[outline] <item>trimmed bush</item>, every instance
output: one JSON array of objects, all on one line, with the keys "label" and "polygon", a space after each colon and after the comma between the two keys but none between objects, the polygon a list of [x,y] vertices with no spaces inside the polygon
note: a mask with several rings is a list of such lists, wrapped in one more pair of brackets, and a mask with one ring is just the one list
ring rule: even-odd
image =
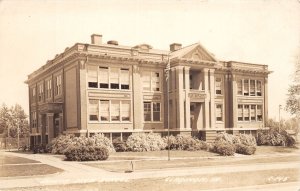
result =
[{"label": "trimmed bush", "polygon": [[73,145],[69,147],[68,148],[65,152],[65,157],[66,155],[67,160],[72,161],[90,161],[101,160],[105,160],[108,158],[109,154],[109,152],[107,148],[106,147],[98,146],[93,146],[89,145],[89,146],[80,145],[76,145],[76,146]]},{"label": "trimmed bush", "polygon": [[212,151],[217,153],[223,156],[233,156],[235,152],[235,146],[232,144],[223,140],[216,140],[213,145],[212,150]]},{"label": "trimmed bush", "polygon": [[129,151],[137,152],[150,151],[156,151],[165,149],[166,145],[160,135],[151,133],[147,134],[143,133],[139,133],[137,134],[133,134],[129,136],[126,142],[126,145]]},{"label": "trimmed bush", "polygon": [[238,143],[239,144],[235,144],[236,152],[237,153],[241,154],[250,155],[254,154],[256,150],[256,147],[254,146],[248,146],[244,144]]},{"label": "trimmed bush", "polygon": [[[191,151],[204,150],[208,150],[210,146],[210,144],[200,140],[196,138],[189,135],[180,135],[180,134],[175,137],[176,136],[171,135],[169,139],[170,143],[170,149],[175,150],[186,150]],[[167,145],[166,148],[168,148],[168,137],[165,137],[163,138],[166,145]]]},{"label": "trimmed bush", "polygon": [[113,145],[116,152],[125,152],[127,149],[126,143],[123,141],[122,142],[120,138],[117,138],[113,140]]},{"label": "trimmed bush", "polygon": [[259,131],[258,134],[257,144],[260,145],[280,146],[286,146],[291,147],[295,146],[296,142],[296,139],[292,136],[290,135],[284,130],[279,131],[277,128],[272,128],[266,131]]},{"label": "trimmed bush", "polygon": [[[222,132],[218,134],[213,144],[213,148],[212,151],[218,153],[222,155],[233,155],[231,149],[232,146],[234,151],[235,152],[242,154],[251,155],[255,153],[257,144],[256,143],[256,139],[252,135],[244,134],[233,135]],[[223,144],[226,146],[221,146]]]},{"label": "trimmed bush", "polygon": [[91,137],[79,136],[81,137],[76,137],[73,135],[61,135],[53,140],[50,145],[51,151],[54,154],[65,154],[65,153],[68,148],[68,147],[75,146],[73,147],[80,146],[98,146],[107,148],[110,153],[113,152],[115,152],[115,150],[112,144],[108,138],[104,137],[104,135],[102,134],[97,134]]}]

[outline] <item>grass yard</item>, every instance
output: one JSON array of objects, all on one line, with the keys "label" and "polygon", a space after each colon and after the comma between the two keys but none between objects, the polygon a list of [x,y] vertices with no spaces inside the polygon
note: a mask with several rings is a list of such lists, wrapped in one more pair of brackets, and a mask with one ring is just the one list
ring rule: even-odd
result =
[{"label": "grass yard", "polygon": [[[283,162],[300,161],[300,158],[297,156],[291,156],[287,157],[283,157],[263,158],[254,158],[242,157],[236,158],[230,157],[226,157],[210,159],[174,159],[170,161],[164,160],[146,160],[134,161],[134,166],[135,170],[163,169],[168,168],[172,168],[195,167],[211,166],[226,165],[233,165],[255,163]],[[131,161],[120,161],[112,162],[108,161],[106,162],[97,162],[81,163],[83,164],[114,172],[122,172],[126,171],[131,170]]]},{"label": "grass yard", "polygon": [[4,155],[0,155],[0,165],[9,164],[19,164],[34,163],[39,163],[39,161],[32,160],[20,157],[10,156]]},{"label": "grass yard", "polygon": [[295,148],[279,146],[257,146],[257,151],[256,149],[255,155],[267,155],[271,154],[288,153],[299,153],[300,155],[300,149],[295,147]]},{"label": "grass yard", "polygon": [[62,172],[62,170],[45,164],[32,164],[28,165],[24,164],[25,165],[4,165],[0,166],[0,177],[11,177],[24,176],[43,175],[53,174],[58,172]]},{"label": "grass yard", "polygon": [[59,185],[55,186],[45,186],[29,188],[18,188],[8,189],[8,191],[15,191],[19,190],[26,191],[32,190],[47,191],[68,191],[91,190],[117,190],[122,191],[129,190],[136,191],[134,190],[142,191],[153,190],[151,191],[166,190],[175,191],[188,190],[190,191],[207,189],[230,188],[240,186],[263,185],[277,183],[282,183],[299,181],[299,170],[295,169],[286,169],[282,170],[254,171],[249,172],[221,173],[209,175],[198,175],[179,177],[154,178],[144,179],[130,180],[126,182],[99,182],[84,184]]}]

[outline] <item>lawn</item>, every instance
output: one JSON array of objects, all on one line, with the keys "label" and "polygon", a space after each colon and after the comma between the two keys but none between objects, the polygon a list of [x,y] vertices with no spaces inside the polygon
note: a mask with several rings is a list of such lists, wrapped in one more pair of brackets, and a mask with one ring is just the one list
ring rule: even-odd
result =
[{"label": "lawn", "polygon": [[287,153],[299,153],[300,155],[300,149],[296,147],[295,148],[293,147],[274,146],[257,146],[257,151],[256,149],[255,155],[268,155],[272,154]]},{"label": "lawn", "polygon": [[26,165],[27,164],[21,165],[1,165],[0,168],[0,177],[11,177],[24,176],[43,175],[51,174],[59,172],[62,172],[62,170],[45,164],[40,164],[36,163],[38,164],[34,164]]},{"label": "lawn", "polygon": [[[222,173],[207,175],[198,175],[179,177],[153,178],[144,179],[130,180],[126,182],[99,182],[84,184],[59,185],[55,186],[45,186],[29,188],[23,188],[20,190],[26,191],[33,190],[46,191],[53,190],[67,191],[90,190],[117,190],[121,191],[130,190],[137,190],[142,191],[153,190],[151,191],[165,190],[176,191],[187,190],[191,191],[196,190],[210,189],[227,188],[231,188],[241,186],[263,185],[277,183],[292,182],[299,181],[299,170],[295,169],[285,169],[283,170],[268,170],[260,171],[242,172],[226,173]],[[11,189],[8,189],[8,191],[16,191],[21,189],[19,188],[15,188]]]},{"label": "lawn", "polygon": [[[134,166],[135,170],[163,169],[168,168],[172,168],[195,167],[211,166],[224,165],[233,165],[255,163],[283,162],[300,161],[299,156],[290,156],[288,157],[273,157],[272,159],[268,158],[264,158],[234,157],[226,157],[218,158],[196,159],[172,159],[171,161],[163,160],[144,160],[134,161]],[[83,164],[114,172],[123,172],[131,170],[131,161],[109,161],[105,162],[97,162],[81,163]]]},{"label": "lawn", "polygon": [[10,156],[4,155],[0,155],[0,165],[7,164],[19,164],[34,163],[41,163],[38,161],[33,160],[20,157]]}]

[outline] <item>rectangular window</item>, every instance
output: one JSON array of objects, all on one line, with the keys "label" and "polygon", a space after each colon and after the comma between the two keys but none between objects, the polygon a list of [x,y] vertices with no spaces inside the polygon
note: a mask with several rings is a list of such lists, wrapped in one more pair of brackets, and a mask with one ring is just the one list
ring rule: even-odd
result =
[{"label": "rectangular window", "polygon": [[250,80],[246,79],[244,81],[244,96],[249,96],[249,81]]},{"label": "rectangular window", "polygon": [[249,121],[250,117],[249,110],[249,105],[244,105],[244,119],[245,121]]},{"label": "rectangular window", "polygon": [[262,105],[257,105],[257,121],[262,121]]},{"label": "rectangular window", "polygon": [[160,107],[160,103],[153,103],[153,121],[160,121],[160,112],[161,114]]},{"label": "rectangular window", "polygon": [[100,120],[103,121],[109,121],[109,101],[107,100],[100,100]]},{"label": "rectangular window", "polygon": [[216,121],[223,121],[223,120],[222,105],[220,104],[216,104]]},{"label": "rectangular window", "polygon": [[36,88],[34,86],[32,89],[32,100],[35,101],[36,95]]},{"label": "rectangular window", "polygon": [[120,121],[120,101],[112,100],[111,103],[111,121]]},{"label": "rectangular window", "polygon": [[52,80],[50,79],[46,81],[46,98],[48,99],[52,97]]},{"label": "rectangular window", "polygon": [[242,85],[243,81],[241,80],[237,80],[237,94],[239,95],[243,95],[243,85],[242,87],[243,83]]},{"label": "rectangular window", "polygon": [[251,114],[250,112],[251,117],[251,121],[256,121],[256,105],[251,105]]},{"label": "rectangular window", "polygon": [[120,79],[121,83],[121,89],[127,89],[128,91],[129,87],[130,79],[129,73],[129,69],[123,69],[122,67],[121,72],[121,81]]},{"label": "rectangular window", "polygon": [[121,107],[122,109],[121,113],[122,119],[122,121],[130,121],[130,101],[123,101],[120,103],[122,103]]},{"label": "rectangular window", "polygon": [[151,77],[151,73],[148,71],[144,71],[142,74],[143,88],[144,91],[150,91]]},{"label": "rectangular window", "polygon": [[218,77],[216,77],[215,80],[215,88],[216,94],[217,94],[221,95],[222,93],[222,78]]},{"label": "rectangular window", "polygon": [[36,128],[37,126],[37,113],[36,112],[32,112],[32,128]]},{"label": "rectangular window", "polygon": [[261,81],[257,80],[256,83],[257,83],[257,87],[256,92],[257,96],[262,96],[262,85]]},{"label": "rectangular window", "polygon": [[110,88],[113,89],[120,89],[119,86],[119,68],[110,68]]},{"label": "rectangular window", "polygon": [[109,87],[109,72],[108,67],[99,67],[99,87],[101,88],[108,89]]},{"label": "rectangular window", "polygon": [[158,72],[152,72],[152,81],[151,79],[152,83],[151,81],[152,85],[152,90],[155,91],[160,91],[160,76]]},{"label": "rectangular window", "polygon": [[239,103],[238,108],[238,121],[243,121],[243,105],[240,105]]},{"label": "rectangular window", "polygon": [[89,100],[89,120],[92,121],[98,121],[99,109],[99,104],[98,102],[100,101],[96,100]]},{"label": "rectangular window", "polygon": [[250,80],[250,96],[255,96],[255,80]]},{"label": "rectangular window", "polygon": [[62,89],[62,82],[61,75],[57,76],[56,75],[55,89],[55,95],[58,96],[56,95],[61,95]]},{"label": "rectangular window", "polygon": [[98,70],[96,66],[88,66],[88,87],[91,88],[98,88]]},{"label": "rectangular window", "polygon": [[151,121],[151,102],[144,102],[144,121]]},{"label": "rectangular window", "polygon": [[38,92],[39,90],[38,99],[39,102],[43,100],[44,92],[44,88],[43,84],[39,84],[39,89]]}]

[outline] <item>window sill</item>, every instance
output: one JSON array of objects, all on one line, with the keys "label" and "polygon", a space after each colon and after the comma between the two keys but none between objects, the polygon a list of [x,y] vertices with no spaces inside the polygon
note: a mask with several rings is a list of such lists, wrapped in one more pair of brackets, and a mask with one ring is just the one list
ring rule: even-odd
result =
[{"label": "window sill", "polygon": [[133,90],[129,89],[116,89],[102,88],[94,88],[88,87],[87,90],[92,90],[107,91],[121,91],[130,92]]},{"label": "window sill", "polygon": [[122,122],[117,121],[115,122],[104,122],[92,121],[87,122],[90,124],[132,124],[132,122],[128,121],[124,122],[126,121]]},{"label": "window sill", "polygon": [[156,124],[160,123],[164,123],[161,121],[145,121],[143,123],[147,124],[158,123]]}]

